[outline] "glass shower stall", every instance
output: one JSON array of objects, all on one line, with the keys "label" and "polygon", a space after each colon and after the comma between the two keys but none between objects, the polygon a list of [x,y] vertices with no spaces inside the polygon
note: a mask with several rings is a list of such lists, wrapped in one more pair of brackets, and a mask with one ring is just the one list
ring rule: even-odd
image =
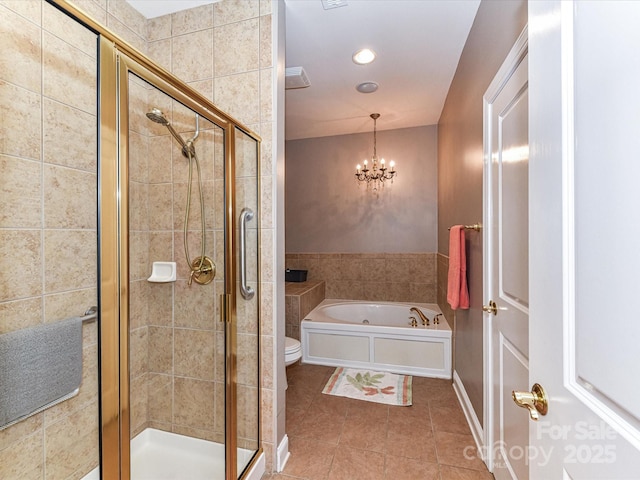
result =
[{"label": "glass shower stall", "polygon": [[[68,362],[78,362],[77,379],[69,379],[69,393],[43,394],[42,405],[29,405],[0,394],[0,478],[29,478],[45,471],[57,478],[106,479],[180,478],[199,479],[247,478],[260,457],[259,204],[260,138],[184,83],[161,68],[69,2],[33,0],[41,7],[41,25],[28,21],[28,1],[20,14],[4,10],[3,28],[20,32],[16,49],[39,48],[29,59],[42,78],[34,80],[18,69],[4,72],[0,82],[0,100],[7,117],[32,121],[32,125],[4,120],[0,155],[5,203],[0,209],[0,248],[2,272],[0,292],[0,362],[14,361],[15,370],[0,369],[0,383],[7,387],[6,376],[17,381],[30,373],[20,372],[21,344],[38,341],[66,322],[80,329]],[[12,43],[3,49],[1,64],[9,65]]]}]

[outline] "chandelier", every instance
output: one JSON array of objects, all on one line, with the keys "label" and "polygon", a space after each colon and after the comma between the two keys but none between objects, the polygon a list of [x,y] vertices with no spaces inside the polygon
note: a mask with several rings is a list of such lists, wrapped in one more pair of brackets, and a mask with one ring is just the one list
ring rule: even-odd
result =
[{"label": "chandelier", "polygon": [[372,186],[375,191],[379,187],[383,187],[386,180],[392,180],[396,174],[395,165],[395,161],[390,161],[388,169],[383,158],[378,161],[376,146],[376,122],[380,115],[379,113],[374,113],[370,115],[374,122],[374,143],[373,156],[371,159],[371,168],[369,168],[368,160],[365,158],[362,168],[360,164],[357,164],[355,176],[359,184],[362,182],[366,182],[367,187]]}]

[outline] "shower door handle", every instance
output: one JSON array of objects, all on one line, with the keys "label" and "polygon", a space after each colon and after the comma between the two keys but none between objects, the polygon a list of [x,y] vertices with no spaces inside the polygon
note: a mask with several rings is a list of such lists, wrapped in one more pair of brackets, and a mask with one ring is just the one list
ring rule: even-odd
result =
[{"label": "shower door handle", "polygon": [[240,287],[241,293],[244,299],[249,300],[253,298],[255,292],[253,288],[247,285],[246,262],[246,258],[247,254],[246,249],[246,226],[247,222],[253,219],[254,215],[253,211],[249,208],[245,208],[241,211],[240,220]]}]

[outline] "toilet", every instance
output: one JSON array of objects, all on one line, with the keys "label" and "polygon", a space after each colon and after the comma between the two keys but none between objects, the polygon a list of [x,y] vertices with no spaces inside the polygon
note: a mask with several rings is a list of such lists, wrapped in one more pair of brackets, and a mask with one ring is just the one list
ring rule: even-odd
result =
[{"label": "toilet", "polygon": [[285,337],[285,366],[289,366],[297,362],[302,356],[301,343],[297,340],[289,337]]},{"label": "toilet", "polygon": [[[285,368],[297,362],[302,356],[301,343],[297,340],[289,337],[285,337]],[[285,389],[288,389],[288,382],[285,375],[286,386]]]}]

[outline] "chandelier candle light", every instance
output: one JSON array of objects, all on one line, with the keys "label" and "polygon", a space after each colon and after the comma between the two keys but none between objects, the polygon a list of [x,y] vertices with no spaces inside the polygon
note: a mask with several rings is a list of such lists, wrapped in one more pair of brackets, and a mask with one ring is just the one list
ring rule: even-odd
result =
[{"label": "chandelier candle light", "polygon": [[374,113],[370,115],[374,122],[374,146],[371,169],[369,169],[368,160],[365,158],[362,168],[359,163],[356,168],[355,178],[360,182],[366,182],[367,186],[373,185],[373,189],[376,190],[380,187],[384,187],[384,180],[392,180],[396,174],[395,163],[392,159],[389,164],[389,168],[386,167],[384,157],[378,161],[376,146],[376,122],[380,115],[379,113]]}]

